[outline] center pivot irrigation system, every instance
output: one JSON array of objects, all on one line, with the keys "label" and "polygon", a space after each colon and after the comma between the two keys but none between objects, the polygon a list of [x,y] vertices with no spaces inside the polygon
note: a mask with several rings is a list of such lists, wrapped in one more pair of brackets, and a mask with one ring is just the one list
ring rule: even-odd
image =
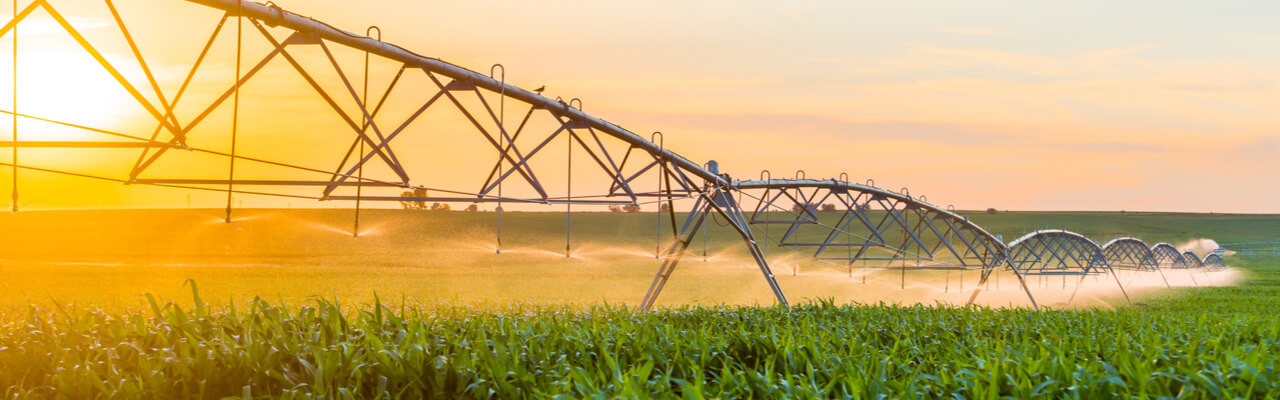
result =
[{"label": "center pivot irrigation system", "polygon": [[[697,164],[664,147],[661,132],[647,138],[584,112],[581,101],[544,97],[505,82],[505,68],[495,64],[486,74],[427,57],[381,40],[380,30],[372,27],[360,36],[270,5],[235,0],[187,0],[216,10],[221,17],[207,25],[212,31],[198,55],[183,67],[187,72],[176,90],[165,91],[111,0],[101,3],[115,25],[108,31],[128,46],[129,62],[110,58],[46,0],[14,2],[14,17],[0,32],[14,39],[13,139],[0,147],[12,147],[14,212],[18,204],[18,171],[71,175],[129,185],[150,185],[227,193],[227,222],[231,222],[233,193],[355,203],[355,233],[362,201],[496,203],[496,251],[501,252],[502,203],[563,205],[566,212],[566,253],[569,251],[573,205],[659,205],[659,246],[663,241],[660,227],[669,221],[673,237],[665,249],[656,251],[662,265],[641,303],[643,310],[651,307],[707,218],[724,221],[742,240],[779,304],[788,304],[764,253],[772,245],[815,260],[848,268],[967,270],[979,272],[981,286],[997,270],[1014,273],[1034,306],[1038,307],[1026,282],[1026,275],[1115,275],[1114,270],[1159,271],[1166,268],[1225,268],[1222,258],[1215,253],[1199,259],[1165,244],[1149,246],[1137,239],[1121,238],[1102,245],[1071,231],[1041,230],[1007,243],[949,208],[927,203],[925,196],[912,197],[906,188],[896,191],[850,182],[846,174],[836,179],[807,179],[800,170],[793,179],[775,179],[766,170],[758,180],[737,180],[719,172],[716,163]],[[22,112],[17,31],[23,22],[43,12],[154,120],[152,132],[128,133]],[[239,131],[255,128],[248,115],[258,110],[240,107],[246,86],[266,79],[275,84],[286,73],[322,106],[319,114],[272,115],[271,120],[328,118],[325,129],[345,133],[346,140],[294,143],[293,154],[301,149],[335,155],[335,167],[306,166],[283,158],[285,154],[236,152]],[[139,151],[119,177],[20,162],[18,148]],[[100,135],[105,139],[92,141],[19,140],[19,120]],[[226,167],[224,176],[197,175],[191,169],[166,166],[165,159],[189,156],[213,157]],[[450,147],[467,139],[484,150],[464,163],[446,156],[421,156],[422,148]],[[216,74],[226,85],[193,106],[189,91],[198,73]],[[231,116],[223,135],[209,135],[209,122],[217,111]],[[234,56],[234,77],[225,69],[208,68],[210,58]],[[677,200],[693,200],[682,224],[673,211]],[[576,176],[593,173],[593,184],[573,186]],[[215,50],[215,44],[234,40],[234,52]],[[363,58],[363,72],[351,67],[350,58]],[[437,140],[444,135],[451,141],[449,147],[421,139]],[[520,117],[507,119],[509,108]]]}]

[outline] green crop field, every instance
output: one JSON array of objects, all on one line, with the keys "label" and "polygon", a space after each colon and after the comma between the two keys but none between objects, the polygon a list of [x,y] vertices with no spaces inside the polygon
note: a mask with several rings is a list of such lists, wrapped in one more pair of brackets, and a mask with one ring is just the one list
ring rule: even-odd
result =
[{"label": "green crop field", "polygon": [[[1280,373],[1276,368],[1280,323],[1270,312],[1280,305],[1280,260],[1228,257],[1232,272],[1197,275],[1203,280],[1166,291],[1153,284],[1135,292],[1135,306],[1112,292],[1099,290],[1090,301],[1031,310],[1025,307],[958,307],[978,277],[857,270],[811,262],[771,245],[769,257],[795,306],[775,308],[759,274],[728,230],[716,226],[707,236],[708,261],[702,261],[701,241],[677,271],[656,312],[640,313],[633,308],[655,272],[655,214],[575,213],[571,257],[564,257],[565,214],[512,212],[504,216],[504,255],[493,254],[493,213],[365,211],[363,236],[351,238],[349,210],[245,210],[241,221],[224,225],[208,210],[40,211],[0,215],[5,252],[0,257],[0,385],[9,397],[114,398],[322,398],[521,397],[850,398],[893,397],[1023,398],[1172,397],[1280,397]],[[1156,242],[1276,240],[1280,235],[1280,217],[1256,215],[1073,213],[972,214],[973,219],[1009,240],[1034,227],[1064,227],[1104,240],[1123,232]],[[985,305],[1025,304],[1006,274],[1003,287],[987,291]],[[1031,282],[1036,295],[1051,299],[1064,290],[1054,281]]]}]

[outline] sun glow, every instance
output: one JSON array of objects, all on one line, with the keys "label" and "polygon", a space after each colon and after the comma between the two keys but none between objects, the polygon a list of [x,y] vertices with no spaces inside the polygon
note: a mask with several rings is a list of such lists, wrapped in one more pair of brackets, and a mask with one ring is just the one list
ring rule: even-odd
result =
[{"label": "sun glow", "polygon": [[[15,75],[12,33],[0,39],[0,100],[0,108],[7,114],[0,117],[0,141],[41,142],[119,142],[128,140],[75,126],[118,132],[149,118],[144,110],[122,85],[87,52],[64,33],[45,30],[33,32],[31,26],[41,26],[39,19],[19,24],[17,71]],[[137,157],[133,149],[98,151],[27,143],[17,151],[20,165],[98,175],[115,175],[106,162],[124,156]],[[132,82],[147,82],[133,78],[137,73],[129,70],[130,56],[109,50],[102,56]],[[54,178],[46,174],[33,174],[26,179],[37,187],[54,184],[43,180]],[[15,108],[18,115],[15,136],[11,117]],[[135,136],[147,136],[134,132],[125,132]],[[137,88],[142,93],[146,87]]]},{"label": "sun glow", "polygon": [[[18,64],[17,107],[19,113],[29,116],[60,121],[94,128],[111,130],[117,128],[140,108],[124,88],[100,68],[96,70],[88,68],[97,65],[86,65],[86,61],[93,63],[92,58],[85,54],[78,54],[72,49],[43,49],[21,52]],[[78,140],[112,140],[102,134],[58,125],[33,119],[23,118],[19,121],[19,140],[30,141]],[[13,80],[1,80],[0,91],[13,93]],[[12,53],[8,51],[3,58],[9,67],[6,72],[12,76]],[[13,98],[3,100],[7,111],[13,111]]]}]

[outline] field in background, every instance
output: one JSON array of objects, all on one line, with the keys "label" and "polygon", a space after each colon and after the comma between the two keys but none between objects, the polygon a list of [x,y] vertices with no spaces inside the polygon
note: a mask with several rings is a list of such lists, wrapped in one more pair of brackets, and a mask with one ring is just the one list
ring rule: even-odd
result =
[{"label": "field in background", "polygon": [[[472,303],[542,302],[547,303],[637,303],[659,266],[653,255],[658,222],[655,214],[574,213],[570,257],[565,257],[565,214],[505,212],[503,226],[504,254],[494,254],[495,213],[371,210],[362,211],[362,236],[352,238],[351,210],[237,210],[232,225],[221,222],[221,210],[82,210],[78,211],[32,211],[0,215],[0,240],[5,249],[0,256],[0,305],[21,307],[31,303],[57,302],[131,308],[142,307],[142,292],[169,299],[187,299],[186,279],[198,281],[206,300],[215,304],[259,298],[295,302],[319,295],[357,303],[370,301],[375,293],[393,301]],[[1140,213],[1015,213],[971,214],[973,219],[1008,241],[1036,227],[1063,227],[1103,241],[1121,234],[1178,244],[1202,237],[1225,242],[1280,238],[1280,216]],[[964,303],[977,281],[977,273],[866,271],[810,261],[783,248],[768,246],[766,250],[782,286],[793,301],[829,298],[839,302]],[[772,297],[734,232],[712,223],[706,238],[707,261],[703,262],[703,239],[696,240],[659,301],[663,304],[772,304]],[[992,281],[978,301],[989,305],[1026,304],[1026,299],[1007,272]],[[1123,301],[1113,282],[1096,277],[1085,280],[1088,289],[1072,304],[1094,306]],[[1062,306],[1076,283],[1058,278],[1031,278],[1041,304]],[[1236,278],[1232,272],[1200,276],[1175,270],[1166,276],[1176,286],[1227,284]],[[1158,276],[1149,273],[1122,276],[1135,295],[1165,286]],[[670,239],[670,221],[662,220],[664,242]]]},{"label": "field in background", "polygon": [[[250,210],[231,226],[218,221],[213,210],[28,212],[0,217],[6,249],[0,268],[0,383],[7,397],[244,398],[514,398],[522,397],[681,398],[1118,398],[1274,398],[1280,394],[1280,371],[1274,368],[1280,332],[1273,310],[1280,306],[1279,260],[1227,257],[1239,285],[1145,292],[1139,305],[1114,309],[1058,310],[851,305],[817,301],[790,307],[708,306],[704,303],[771,303],[755,268],[747,264],[727,231],[708,234],[711,262],[691,253],[663,300],[686,304],[642,314],[620,304],[563,306],[549,303],[635,302],[651,278],[654,215],[585,214],[575,217],[576,249],[567,261],[562,254],[563,214],[511,213],[504,217],[508,254],[492,254],[491,214],[373,211],[364,216],[369,231],[356,240],[348,236],[349,212],[310,210]],[[1272,240],[1280,231],[1278,217],[1168,214],[1011,213],[974,216],[1008,239],[1038,225],[1067,226],[1106,240],[1108,232],[1129,232],[1152,241],[1187,242],[1199,236],[1227,241]],[[937,275],[908,274],[908,289],[897,289],[898,272],[873,272],[865,285],[835,267],[806,262],[794,277],[785,273],[790,253],[770,249],[782,284],[794,298],[880,299],[910,303],[938,296]],[[1038,296],[1051,297],[1056,281],[1032,279]],[[1102,293],[1092,305],[1118,303],[1113,294]],[[1016,292],[1005,274],[1004,292]]]}]

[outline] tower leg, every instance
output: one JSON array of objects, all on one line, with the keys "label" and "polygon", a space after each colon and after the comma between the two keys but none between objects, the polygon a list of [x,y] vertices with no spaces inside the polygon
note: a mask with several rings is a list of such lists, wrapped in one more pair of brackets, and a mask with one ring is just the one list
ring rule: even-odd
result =
[{"label": "tower leg", "polygon": [[651,309],[658,295],[662,290],[697,232],[701,228],[706,216],[706,207],[700,198],[692,210],[679,234],[680,238],[669,246],[665,253],[660,253],[659,256],[666,255],[654,279],[641,302],[640,311],[647,311]]},{"label": "tower leg", "polygon": [[1157,267],[1156,270],[1158,271],[1167,287],[1165,288],[1171,288],[1171,286],[1167,279],[1167,277],[1163,274],[1163,270]]},{"label": "tower leg", "polygon": [[[1008,265],[1010,269],[1018,279],[1021,286],[1024,290],[1032,304],[1033,308],[1038,311],[1039,307],[1038,304],[1028,286],[1024,277],[1017,268],[1013,266],[1011,262],[1007,259],[1002,259],[997,264]],[[982,286],[988,279],[991,273],[995,269],[985,271],[981,276],[979,283],[966,305],[972,305],[982,290]]]},{"label": "tower leg", "polygon": [[[1087,276],[1088,275],[1082,275],[1071,295],[1066,303],[1069,304],[1073,302]],[[1064,278],[1065,280],[1065,275]]]},{"label": "tower leg", "polygon": [[729,221],[729,225],[737,231],[746,243],[749,251],[759,267],[776,299],[777,303],[786,306],[788,302],[776,279],[748,227],[747,222],[735,200],[722,189],[716,189],[709,194],[704,192],[695,204],[679,234],[679,240],[671,245],[665,253],[666,257],[641,303],[640,310],[645,311],[650,310],[672,273],[704,222],[707,215],[713,211]]},{"label": "tower leg", "polygon": [[1124,287],[1114,269],[1107,267],[1107,269],[1112,276],[1115,280],[1122,293],[1125,297],[1128,304],[1132,305],[1133,304]]}]

